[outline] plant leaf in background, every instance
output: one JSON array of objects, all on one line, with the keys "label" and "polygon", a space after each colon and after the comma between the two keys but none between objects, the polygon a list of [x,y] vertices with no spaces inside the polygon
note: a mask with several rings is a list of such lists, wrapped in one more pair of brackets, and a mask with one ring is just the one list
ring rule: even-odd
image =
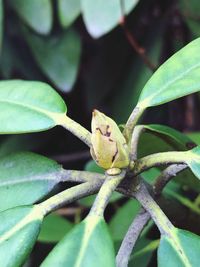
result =
[{"label": "plant leaf in background", "polygon": [[[124,74],[124,76],[119,86],[118,92],[112,96],[112,101],[111,105],[112,105],[113,116],[117,122],[122,123],[126,122],[135,105],[136,105],[140,94],[145,84],[152,75],[152,71],[145,65],[137,55],[135,55],[131,63],[131,66],[128,67]],[[144,36],[145,40],[143,46],[144,46],[148,56],[155,65],[159,65],[159,59],[161,51],[161,37],[163,33],[163,28],[157,26],[163,22],[159,20],[149,26],[149,33],[156,32],[153,37],[151,33]],[[130,54],[134,55],[132,50]],[[118,108],[122,106],[124,108]]]},{"label": "plant leaf in background", "polygon": [[61,171],[61,166],[52,160],[36,154],[29,152],[20,152],[18,153],[11,154],[5,157],[1,158],[0,163],[0,211],[4,210],[21,205],[25,205],[32,204],[42,198],[50,192],[59,181],[59,171]]},{"label": "plant leaf in background", "polygon": [[10,0],[9,3],[17,13],[32,29],[41,34],[47,34],[51,31],[53,20],[53,13],[51,0],[39,0],[41,1],[35,0],[16,0],[14,1]]},{"label": "plant leaf in background", "polygon": [[[132,267],[148,267],[153,254],[157,248],[159,244],[159,240],[155,240],[151,241],[144,238],[142,244],[144,245],[139,249],[137,249],[137,244],[136,246],[133,253],[130,258],[129,265],[127,266]],[[137,242],[140,243],[140,240]]]},{"label": "plant leaf in background", "polygon": [[0,122],[1,120],[0,129],[0,134],[15,133],[19,133],[40,131],[52,128],[59,123],[55,121],[59,118],[58,117],[65,114],[67,110],[67,108],[63,100],[57,93],[53,88],[46,84],[41,82],[16,80],[12,80],[8,81],[0,81]]},{"label": "plant leaf in background", "polygon": [[150,124],[148,125],[144,125],[145,129],[157,135],[175,148],[178,149],[183,150],[190,149],[193,145],[193,147],[197,145],[186,135],[170,127],[164,125],[154,124]]},{"label": "plant leaf in background", "polygon": [[81,44],[79,36],[76,32],[72,30],[68,30],[57,36],[51,36],[47,38],[43,38],[26,31],[25,36],[27,40],[35,59],[37,63],[43,72],[58,88],[64,92],[70,92],[76,80],[78,72],[79,66],[80,57],[81,49]]},{"label": "plant leaf in background", "polygon": [[81,7],[80,0],[59,0],[57,1],[58,5],[58,14],[61,25],[65,28],[69,27],[75,20],[80,14],[81,10]]},{"label": "plant leaf in background", "polygon": [[115,258],[113,245],[105,221],[101,217],[93,216],[88,216],[86,219],[76,226],[75,225],[74,229],[61,240],[50,253],[41,265],[41,267],[55,267],[53,266],[62,267],[68,266],[73,267],[103,267],[115,267]]},{"label": "plant leaf in background", "polygon": [[55,213],[53,213],[44,218],[39,236],[38,237],[38,241],[48,243],[54,243],[59,241],[72,229],[73,225],[71,222],[63,218],[59,215]]},{"label": "plant leaf in background", "polygon": [[130,200],[121,207],[120,208],[112,218],[109,223],[109,227],[111,234],[112,238],[114,241],[118,241],[123,240],[123,238],[127,231],[129,226],[132,222],[134,218],[138,213],[141,207],[138,201],[134,200]]},{"label": "plant leaf in background", "polygon": [[[120,1],[112,0],[106,1],[108,0],[98,0],[94,1],[90,0],[81,0],[81,3],[83,18],[88,31],[94,38],[98,38],[107,33],[119,24],[121,17],[122,14],[120,5]],[[126,0],[125,2],[124,0],[125,10],[125,14],[129,14],[131,10],[135,7],[138,2],[138,0]]]},{"label": "plant leaf in background", "polygon": [[200,90],[200,81],[199,77],[200,67],[200,53],[199,55],[200,37],[187,45],[175,54],[170,58],[157,70],[146,84],[141,93],[137,106],[142,109],[146,109],[148,107],[157,106],[192,93],[194,93]]},{"label": "plant leaf in background", "polygon": [[36,241],[40,228],[43,218],[40,212],[34,207],[28,206],[20,207],[6,210],[0,213],[0,222],[1,220],[0,227],[0,266],[13,266],[17,267],[22,266],[31,251],[33,246]]},{"label": "plant leaf in background", "polygon": [[200,3],[198,0],[190,0],[189,2],[186,0],[179,0],[178,2],[181,12],[184,17],[185,21],[186,22],[194,37],[199,37],[200,33],[199,17],[199,13]]},{"label": "plant leaf in background", "polygon": [[200,146],[198,146],[193,149],[187,152],[185,153],[187,153],[187,157],[185,161],[188,165],[194,174],[199,180],[200,178]]},{"label": "plant leaf in background", "polygon": [[199,267],[199,257],[198,257],[200,249],[200,237],[188,231],[180,230],[182,229],[175,228],[173,231],[173,238],[169,236],[165,235],[162,236],[161,239],[158,251],[158,266],[161,267],[176,267],[178,266],[183,267],[187,266],[188,267]]}]

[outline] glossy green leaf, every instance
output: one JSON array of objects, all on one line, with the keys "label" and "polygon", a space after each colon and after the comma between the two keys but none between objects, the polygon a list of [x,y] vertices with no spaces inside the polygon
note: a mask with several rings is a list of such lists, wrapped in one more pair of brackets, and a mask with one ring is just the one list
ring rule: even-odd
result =
[{"label": "glossy green leaf", "polygon": [[61,35],[44,38],[38,36],[30,33],[26,33],[27,40],[36,61],[39,66],[43,72],[58,88],[64,92],[69,92],[72,88],[76,80],[77,75],[79,67],[80,56],[81,50],[81,44],[80,39],[78,35],[75,31],[71,30],[61,34]]},{"label": "glossy green leaf", "polygon": [[17,13],[32,29],[41,34],[47,34],[51,31],[53,21],[52,6],[51,0],[39,0],[41,1],[35,0],[18,0],[12,1],[12,0],[8,3],[14,8]]},{"label": "glossy green leaf", "polygon": [[200,146],[198,146],[193,149],[185,153],[187,153],[185,160],[185,161],[188,165],[196,177],[200,179]]},{"label": "glossy green leaf", "polygon": [[195,143],[186,135],[170,127],[162,125],[156,124],[151,124],[149,125],[144,125],[145,129],[157,135],[166,141],[166,143],[170,143],[174,148],[189,149],[195,146]]},{"label": "glossy green leaf", "polygon": [[[107,1],[103,0],[98,0],[94,1],[88,0],[81,0],[82,9],[83,17],[85,23],[88,31],[94,38],[97,38],[107,33],[120,23],[121,13],[120,1],[112,0]],[[127,14],[135,7],[138,2],[138,0],[126,0],[125,2],[124,0],[125,8],[125,13]]]},{"label": "glossy green leaf", "polygon": [[137,200],[129,200],[128,202],[121,207],[120,207],[116,213],[112,218],[109,224],[110,231],[112,236],[113,240],[122,240],[134,218],[138,213],[141,207]]},{"label": "glossy green leaf", "polygon": [[29,132],[42,131],[51,128],[59,124],[61,115],[63,117],[67,110],[66,106],[62,98],[48,85],[44,83],[40,82],[31,81],[15,80],[9,80],[5,81],[0,81],[0,122],[1,120],[0,129],[0,134],[17,133],[22,133]]},{"label": "glossy green leaf", "polygon": [[50,192],[59,181],[60,177],[59,173],[62,167],[52,160],[39,155],[34,154],[29,152],[19,152],[4,157],[0,159],[0,211],[13,207],[31,204],[37,201],[42,198]]},{"label": "glossy green leaf", "polygon": [[41,212],[37,208],[28,206],[19,207],[12,209],[7,210],[0,213],[0,266],[9,267],[18,267],[22,266],[33,247],[38,235],[42,221],[43,217]]},{"label": "glossy green leaf", "polygon": [[73,225],[71,222],[58,215],[55,213],[56,214],[51,214],[44,218],[39,236],[38,235],[38,240],[42,242],[49,243],[54,243],[59,241],[72,229]]},{"label": "glossy green leaf", "polygon": [[200,241],[200,237],[190,232],[175,228],[173,231],[173,237],[168,236],[164,235],[161,238],[161,240],[158,251],[158,266],[161,267],[170,267],[199,267],[199,261]]},{"label": "glossy green leaf", "polygon": [[62,239],[50,253],[40,267],[63,267],[67,266],[74,267],[94,267],[94,263],[96,267],[115,267],[115,258],[113,245],[105,222],[102,218],[94,216],[89,216],[82,222],[76,226],[74,228],[64,239]]},{"label": "glossy green leaf", "polygon": [[141,93],[137,106],[141,109],[145,109],[148,107],[156,106],[190,94],[196,92],[200,90],[200,81],[199,77],[200,69],[200,53],[199,55],[200,37],[187,45],[175,54],[169,59],[157,70],[146,84]]},{"label": "glossy green leaf", "polygon": [[138,156],[139,158],[144,156],[159,152],[173,151],[176,150],[173,146],[172,143],[166,143],[166,140],[165,140],[159,136],[155,135],[151,132],[150,131],[148,132],[144,132],[140,138],[138,148]]},{"label": "glossy green leaf", "polygon": [[58,13],[61,25],[64,27],[69,27],[75,20],[79,15],[81,11],[81,7],[80,0],[58,0]]}]

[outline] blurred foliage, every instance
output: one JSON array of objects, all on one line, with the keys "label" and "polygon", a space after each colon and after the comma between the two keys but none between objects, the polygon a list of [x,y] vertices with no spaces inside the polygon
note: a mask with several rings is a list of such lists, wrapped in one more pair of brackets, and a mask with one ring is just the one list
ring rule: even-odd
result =
[{"label": "blurred foliage", "polygon": [[[122,18],[120,0],[59,0],[55,1],[47,0],[0,0],[0,79],[14,79],[37,80],[47,82],[53,86],[67,101],[69,108],[69,114],[78,121],[89,128],[92,108],[97,108],[114,118],[119,123],[124,123],[137,102],[140,93],[144,85],[153,73],[131,45],[121,24]],[[149,59],[157,66],[164,62],[167,58],[190,41],[200,35],[200,0],[148,0],[124,0],[124,12],[127,17],[126,26],[133,37],[145,51]],[[64,153],[62,162],[66,168],[84,168],[85,159],[72,161],[65,160],[65,155],[71,152],[84,150],[84,146],[71,135],[60,129],[54,129],[49,132],[21,136],[1,137],[0,152],[1,157],[20,150],[29,150],[36,151],[56,159]],[[193,132],[189,135],[198,145],[200,141],[199,124],[199,95],[187,97],[148,111],[143,117],[143,123],[161,123],[174,127],[179,130]],[[118,194],[114,194],[107,217],[115,241],[120,242],[139,206],[137,202],[127,201]],[[90,197],[80,201],[81,215],[68,216],[69,222],[56,215],[46,219],[39,239],[43,242],[57,242],[72,226],[79,216],[84,217],[94,198]],[[179,202],[188,208],[187,213],[191,215],[194,210],[192,202],[197,199],[199,190],[191,190],[196,188],[195,177],[185,172],[178,177],[178,190],[170,187],[167,195],[172,195]],[[140,156],[156,152],[175,150],[174,146],[159,136],[151,133],[145,133],[139,142]],[[137,266],[154,266],[150,260],[158,244],[154,228],[154,236],[148,233],[148,238],[143,238],[137,249]],[[88,162],[86,169],[92,171],[99,171],[93,162]],[[123,217],[123,221],[118,229],[119,217]],[[59,231],[55,233],[54,229],[56,224],[59,224]],[[32,266],[36,266],[41,259],[37,256],[38,263],[33,261]],[[148,254],[148,262],[144,263],[144,256]],[[186,177],[190,177],[188,184],[183,182]],[[191,227],[182,222],[182,227],[186,228]],[[131,209],[127,216],[124,213]],[[129,264],[135,266],[135,262]],[[197,233],[200,229],[195,229]]]}]

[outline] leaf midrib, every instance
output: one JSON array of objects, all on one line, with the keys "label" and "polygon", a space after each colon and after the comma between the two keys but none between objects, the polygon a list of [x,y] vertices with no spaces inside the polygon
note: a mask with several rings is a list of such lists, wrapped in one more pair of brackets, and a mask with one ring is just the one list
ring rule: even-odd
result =
[{"label": "leaf midrib", "polygon": [[[157,93],[150,94],[152,95],[148,97],[143,99],[142,100],[138,102],[138,105],[142,106],[142,103],[145,103],[144,107],[145,106],[148,106],[148,103],[151,103],[151,100],[156,96],[159,94],[168,87],[172,85],[172,84],[180,79],[191,71],[195,69],[196,68],[200,67],[200,63],[198,63],[196,64],[185,71],[179,75],[175,78],[168,82],[163,86],[159,88],[156,92]],[[148,87],[148,84],[147,85]],[[144,89],[145,91],[145,88]],[[147,102],[147,105],[146,104]]]},{"label": "leaf midrib", "polygon": [[43,181],[41,180],[48,181],[52,181],[50,180],[57,182],[59,182],[61,177],[62,176],[58,177],[57,176],[59,172],[55,172],[54,174],[47,175],[47,174],[39,176],[33,176],[33,178],[28,177],[21,179],[10,180],[1,182],[1,178],[0,181],[0,188],[4,186],[10,185],[14,185],[22,183],[28,182]]},{"label": "leaf midrib", "polygon": [[45,115],[48,117],[49,117],[54,120],[54,114],[63,114],[63,112],[59,112],[49,111],[45,109],[40,108],[36,106],[24,104],[24,103],[4,99],[0,99],[0,104],[1,102],[3,103],[7,103],[15,105],[20,107],[20,106],[31,110],[36,111]]}]

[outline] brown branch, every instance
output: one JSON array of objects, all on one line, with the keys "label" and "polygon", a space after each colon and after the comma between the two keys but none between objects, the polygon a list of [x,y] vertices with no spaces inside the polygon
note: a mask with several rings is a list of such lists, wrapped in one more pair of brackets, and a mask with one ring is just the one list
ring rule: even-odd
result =
[{"label": "brown branch", "polygon": [[116,260],[116,266],[119,267],[127,267],[133,248],[141,233],[144,228],[148,222],[150,218],[150,214],[147,212],[142,208],[141,208],[140,212],[133,221],[128,230],[123,240],[120,248],[117,255]]},{"label": "brown branch", "polygon": [[[135,217],[126,234],[124,239],[123,240],[117,255],[116,260],[117,267],[127,267],[132,252],[136,242],[144,228],[151,218],[148,212],[143,209],[145,208],[141,208],[140,213]],[[168,182],[180,172],[187,168],[187,165],[183,164],[173,164],[165,169],[158,177],[155,182],[153,186],[154,197],[157,198],[161,193],[164,188]]]},{"label": "brown branch", "polygon": [[151,61],[148,57],[144,48],[139,45],[137,41],[134,37],[133,35],[128,28],[126,20],[125,9],[124,4],[124,0],[120,0],[121,13],[121,17],[120,24],[122,28],[129,43],[135,52],[141,57],[143,61],[150,70],[152,70],[153,73],[157,68]]}]

